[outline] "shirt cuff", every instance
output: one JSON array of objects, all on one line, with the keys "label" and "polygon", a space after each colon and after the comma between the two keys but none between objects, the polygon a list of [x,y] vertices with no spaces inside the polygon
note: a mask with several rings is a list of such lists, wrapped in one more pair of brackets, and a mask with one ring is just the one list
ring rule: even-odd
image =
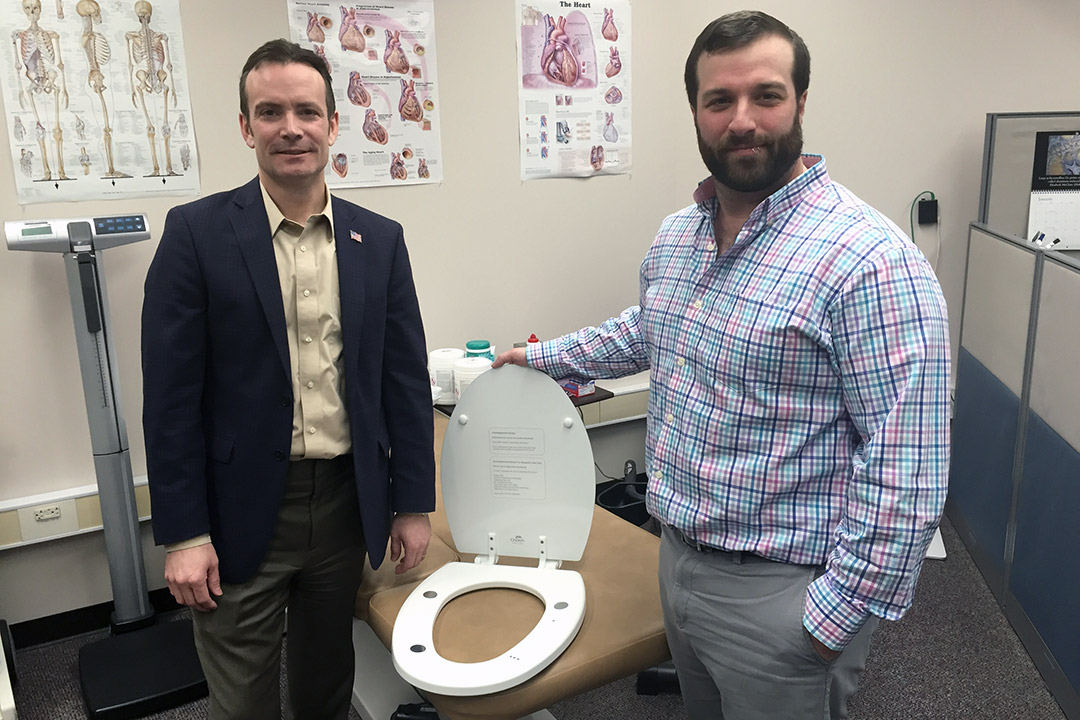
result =
[{"label": "shirt cuff", "polygon": [[164,544],[164,548],[167,553],[170,552],[187,549],[211,543],[211,537],[208,533],[187,540],[174,543],[168,543]]},{"label": "shirt cuff", "polygon": [[835,588],[830,574],[827,572],[810,584],[805,605],[803,624],[807,631],[830,649],[838,651],[843,650],[859,631],[871,615],[865,608],[865,603],[844,597]]},{"label": "shirt cuff", "polygon": [[561,351],[559,339],[555,339],[538,343],[531,343],[526,346],[526,362],[529,367],[551,374],[550,371],[558,361]]}]

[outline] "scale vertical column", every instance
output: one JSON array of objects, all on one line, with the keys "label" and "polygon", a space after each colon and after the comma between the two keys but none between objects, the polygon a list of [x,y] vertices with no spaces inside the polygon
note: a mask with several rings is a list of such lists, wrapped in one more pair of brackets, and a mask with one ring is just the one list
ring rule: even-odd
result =
[{"label": "scale vertical column", "polygon": [[[115,610],[111,621],[116,632],[142,627],[153,622],[154,611],[149,602],[128,444],[115,365],[115,353],[108,327],[109,309],[103,276],[102,255],[90,249],[64,255],[93,453]],[[73,223],[68,227],[73,240],[84,231],[89,241],[91,231],[89,223]]]}]

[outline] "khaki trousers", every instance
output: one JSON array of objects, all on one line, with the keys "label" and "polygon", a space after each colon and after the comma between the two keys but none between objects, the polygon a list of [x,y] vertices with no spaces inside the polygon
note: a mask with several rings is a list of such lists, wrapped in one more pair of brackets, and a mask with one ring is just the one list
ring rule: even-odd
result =
[{"label": "khaki trousers", "polygon": [[878,620],[872,617],[836,659],[829,663],[819,656],[802,624],[808,585],[823,573],[822,567],[784,564],[733,553],[706,552],[687,546],[673,528],[663,527],[659,561],[659,581],[666,633],[689,720],[841,720],[847,717],[847,700],[856,690]]},{"label": "khaki trousers", "polygon": [[281,717],[280,690],[280,654],[288,607],[288,694],[294,720],[346,720],[355,668],[351,629],[356,594],[361,580],[365,551],[351,456],[328,460],[291,461],[286,489],[268,552],[255,576],[241,584],[223,586],[215,611],[193,613],[196,645],[209,688],[209,720],[275,720]]}]

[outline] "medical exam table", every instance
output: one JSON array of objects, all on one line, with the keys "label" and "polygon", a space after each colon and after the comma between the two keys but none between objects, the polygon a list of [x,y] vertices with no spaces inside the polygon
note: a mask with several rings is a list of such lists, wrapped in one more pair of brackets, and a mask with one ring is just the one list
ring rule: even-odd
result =
[{"label": "medical exam table", "polygon": [[[586,614],[577,637],[559,658],[533,678],[513,688],[485,696],[461,697],[427,694],[427,699],[446,720],[514,720],[530,716],[557,702],[652,667],[669,659],[656,578],[659,541],[655,536],[596,506],[589,538],[582,560],[563,564],[583,575],[586,589]],[[527,593],[513,590],[493,589],[469,593],[452,600],[441,613],[435,625],[435,642],[442,656],[460,662],[479,662],[508,650],[532,629],[544,609],[540,601]],[[368,566],[356,602],[355,617],[367,624],[385,648],[390,647],[395,617],[408,596],[421,581],[447,562],[473,559],[456,551],[442,507],[441,490],[437,485],[437,509],[431,514],[432,536],[426,558],[417,568],[398,576],[388,558],[377,572]],[[404,683],[394,673],[389,650],[372,650],[372,633],[365,628],[354,631],[358,662],[357,683],[370,673],[382,679],[367,682],[366,689],[354,690],[354,705],[381,708],[370,713],[384,712],[387,705],[365,703],[357,694],[392,693],[391,685]],[[448,419],[436,410],[434,420],[438,484],[438,459]],[[508,557],[499,563],[528,564]]]}]

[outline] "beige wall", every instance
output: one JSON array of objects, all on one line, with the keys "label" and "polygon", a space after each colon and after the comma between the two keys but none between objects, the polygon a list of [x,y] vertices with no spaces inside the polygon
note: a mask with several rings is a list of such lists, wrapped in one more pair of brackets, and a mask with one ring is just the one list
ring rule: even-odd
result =
[{"label": "beige wall", "polygon": [[[519,182],[515,84],[514,6],[510,0],[435,0],[445,181],[437,186],[346,190],[341,195],[404,223],[431,348],[460,344],[469,337],[487,337],[502,349],[533,332],[544,338],[601,321],[636,301],[637,268],[662,217],[687,204],[692,187],[706,174],[698,156],[681,78],[685,54],[701,27],[731,6],[694,0],[636,0],[633,9],[633,81],[634,172],[629,176]],[[940,276],[955,320],[959,309],[965,229],[976,213],[986,112],[1069,110],[1076,102],[1074,74],[1080,55],[1072,36],[1080,26],[1080,4],[1046,0],[1024,3],[1003,0],[893,3],[837,0],[810,3],[778,0],[759,4],[801,32],[812,52],[813,72],[805,122],[806,150],[826,154],[832,176],[906,228],[909,203],[922,189],[935,191],[942,209]],[[0,501],[93,483],[94,476],[62,262],[57,256],[0,251],[0,293],[6,349],[0,357]],[[204,194],[236,186],[254,175],[254,158],[238,135],[235,85],[243,59],[262,40],[287,34],[285,4],[235,0],[224,15],[218,1],[182,0],[182,15]],[[14,622],[100,601],[109,594],[100,540],[66,539],[63,557],[54,542],[0,553],[0,615]],[[109,250],[106,275],[135,475],[146,472],[140,425],[139,316],[143,279],[156,242]],[[5,220],[139,211],[148,212],[156,239],[171,199],[18,206],[6,150],[0,158],[0,212]],[[45,592],[34,573],[53,577],[73,551],[94,571],[74,577],[65,593]],[[161,585],[156,569],[150,583]]]}]

